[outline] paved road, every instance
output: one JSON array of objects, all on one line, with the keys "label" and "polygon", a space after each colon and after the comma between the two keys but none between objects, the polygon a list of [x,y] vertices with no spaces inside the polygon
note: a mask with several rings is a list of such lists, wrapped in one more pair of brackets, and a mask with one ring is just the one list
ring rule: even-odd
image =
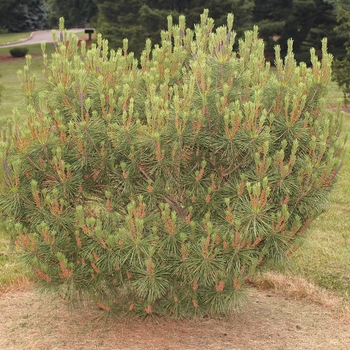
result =
[{"label": "paved road", "polygon": [[[22,46],[27,45],[36,44],[44,42],[49,43],[53,42],[52,34],[52,30],[44,30],[42,31],[38,31],[31,33],[30,37],[27,39],[17,42],[13,43],[9,43],[0,45],[0,48],[18,46]],[[69,30],[75,33],[82,32],[86,29],[84,28],[74,28]],[[86,34],[86,35],[88,39],[88,34]]]}]

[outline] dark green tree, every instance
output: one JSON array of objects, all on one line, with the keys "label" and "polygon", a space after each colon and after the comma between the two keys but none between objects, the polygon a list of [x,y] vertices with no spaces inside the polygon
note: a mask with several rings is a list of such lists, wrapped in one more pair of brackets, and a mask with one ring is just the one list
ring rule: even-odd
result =
[{"label": "dark green tree", "polygon": [[116,2],[107,0],[96,0],[99,9],[98,28],[99,32],[103,33],[104,37],[109,40],[110,46],[116,48],[123,46],[123,39],[127,37],[130,49],[136,52],[140,52],[144,46],[144,35],[142,27],[140,23],[140,11],[143,1],[139,0],[120,0]]},{"label": "dark green tree", "polygon": [[333,78],[337,83],[339,87],[343,90],[344,96],[344,101],[347,105],[349,101],[348,99],[350,92],[350,2],[343,0],[339,0],[337,3],[337,13],[338,25],[336,29],[339,34],[344,38],[345,42],[346,55],[341,59],[335,60],[333,67]]},{"label": "dark green tree", "polygon": [[[211,16],[215,21],[215,26],[220,26],[226,24],[227,13],[234,13],[234,28],[240,38],[245,30],[252,29],[252,13],[254,5],[254,0],[195,0],[193,1],[183,1],[182,5],[174,9],[180,14],[184,14],[186,17],[187,26],[191,27],[198,22],[198,19],[204,8],[208,9]],[[151,3],[149,6],[152,7]]]},{"label": "dark green tree", "polygon": [[3,0],[1,1],[0,2],[0,28],[5,28],[6,22],[7,24],[8,16],[9,16],[11,11],[15,6],[16,0]]},{"label": "dark green tree", "polygon": [[21,32],[39,30],[44,28],[45,26],[47,15],[47,8],[44,0],[5,0],[0,6],[0,14],[1,27],[6,29],[10,32]]},{"label": "dark green tree", "polygon": [[282,52],[286,52],[287,48],[287,39],[293,38],[295,52],[300,52],[303,48],[303,46],[320,48],[320,42],[323,37],[334,37],[333,30],[336,24],[336,14],[334,4],[325,0],[268,0],[266,1],[256,1],[254,9],[254,21],[259,26],[260,34],[270,46],[277,44],[281,46]]},{"label": "dark green tree", "polygon": [[84,27],[94,25],[97,19],[98,15],[98,9],[96,4],[94,0],[46,0],[49,7],[48,26],[52,28],[56,26],[60,17],[64,17],[67,28],[80,27]]},{"label": "dark green tree", "polygon": [[215,22],[218,27],[226,23],[226,14],[232,12],[237,12],[240,16],[236,20],[234,26],[238,27],[239,26],[247,27],[247,24],[250,24],[251,20],[251,11],[254,5],[254,0],[186,0],[175,1],[173,0],[147,0],[142,3],[152,9],[156,9],[176,12],[179,14],[186,14],[186,22],[191,26],[198,21],[198,17],[202,13],[204,8],[207,8],[216,20]]},{"label": "dark green tree", "polygon": [[109,41],[112,48],[122,47],[124,38],[127,38],[129,42],[129,48],[138,55],[142,51],[146,39],[151,38],[153,44],[160,43],[160,32],[167,27],[166,17],[170,14],[176,19],[183,13],[186,17],[186,23],[188,27],[192,28],[194,24],[198,22],[199,17],[205,7],[208,9],[217,26],[224,24],[226,20],[227,13],[234,13],[235,16],[234,25],[239,37],[246,29],[252,28],[252,11],[254,4],[254,0],[227,0],[223,1],[217,0],[173,1],[149,0],[145,1],[137,0],[121,0],[117,2],[106,0],[96,0],[99,7],[99,30]]}]

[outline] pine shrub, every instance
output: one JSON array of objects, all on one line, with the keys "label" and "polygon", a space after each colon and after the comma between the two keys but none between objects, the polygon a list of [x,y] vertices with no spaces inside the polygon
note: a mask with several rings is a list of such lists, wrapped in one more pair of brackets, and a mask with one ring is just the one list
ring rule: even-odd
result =
[{"label": "pine shrub", "polygon": [[162,31],[162,44],[153,48],[148,40],[139,61],[127,51],[127,39],[122,50],[109,50],[107,41],[101,38],[87,50],[84,44],[78,47],[76,36],[64,30],[62,19],[55,52],[50,59],[43,53],[45,84],[38,87],[30,73],[31,57],[27,56],[27,63],[19,76],[26,98],[27,114],[24,120],[17,111],[6,129],[2,129],[0,209],[18,245],[23,248],[25,261],[45,283],[69,299],[79,292],[93,296],[100,308],[121,314],[130,312],[138,315],[167,314],[179,317],[207,314],[228,314],[244,300],[246,280],[267,262],[277,263],[294,252],[309,224],[325,209],[327,195],[340,167],[344,140],[340,139],[341,118],[326,109],[325,98],[331,77],[331,56],[327,53],[325,40],[321,62],[311,49],[312,68],[295,62],[290,40],[288,54],[282,59],[276,46],[276,69],[270,69],[264,58],[264,44],[258,37],[258,28],[247,32],[234,52],[235,33],[232,28],[233,16],[229,13],[226,26],[213,29],[214,23],[205,10],[194,30],[186,28],[184,16],[176,26],[169,16],[167,31]]},{"label": "pine shrub", "polygon": [[25,47],[15,47],[11,49],[9,51],[12,57],[16,57],[17,58],[21,57],[25,57],[29,50]]}]

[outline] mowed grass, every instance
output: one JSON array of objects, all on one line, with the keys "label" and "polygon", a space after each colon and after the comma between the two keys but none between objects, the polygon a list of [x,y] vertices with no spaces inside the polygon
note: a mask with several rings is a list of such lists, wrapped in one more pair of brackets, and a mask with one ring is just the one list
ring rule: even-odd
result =
[{"label": "mowed grass", "polygon": [[[302,277],[322,287],[335,291],[350,301],[350,155],[348,142],[346,146],[343,166],[337,177],[337,181],[330,195],[328,210],[313,223],[307,233],[304,244],[295,255],[291,258],[290,263],[284,273]],[[23,100],[16,72],[24,67],[25,59],[18,60],[0,64],[0,71],[2,75],[1,82],[4,86],[2,102],[0,106],[0,124],[11,118],[13,107],[20,106]],[[32,275],[21,267],[17,260],[18,252],[9,243],[9,237],[5,229],[0,229],[0,291],[8,289],[10,285],[27,278],[32,279]],[[31,70],[36,73],[38,82],[41,82],[42,60],[35,57],[41,54],[40,45],[33,45],[28,52],[34,57],[32,62]],[[333,110],[342,98],[342,93],[334,82],[330,87],[327,103]],[[344,133],[348,133],[350,129],[350,114],[344,114]],[[48,45],[48,53],[53,52],[53,45]]]},{"label": "mowed grass", "polygon": [[22,92],[17,75],[17,72],[22,68],[25,63],[25,58],[18,58],[13,62],[0,64],[0,71],[1,73],[0,82],[3,86],[2,95],[0,105],[0,124],[6,120],[11,117],[13,108],[18,106],[23,98]]},{"label": "mowed grass", "polygon": [[[23,98],[22,92],[17,74],[18,71],[23,69],[23,67],[26,63],[26,58],[17,58],[5,63],[0,63],[0,75],[1,73],[0,82],[4,88],[2,95],[0,106],[0,124],[12,116],[12,111],[14,107],[22,107],[21,102]],[[41,44],[29,45],[26,47],[29,49],[28,54],[33,57],[31,66],[31,70],[36,76],[39,83],[42,79],[43,64],[41,58],[42,54]],[[54,48],[53,44],[46,44],[46,48],[45,52],[49,55],[54,52]],[[8,53],[10,48],[0,48],[0,54]]]},{"label": "mowed grass", "polygon": [[31,32],[26,32],[24,33],[15,33],[1,34],[0,37],[0,45],[10,43],[16,42],[22,40],[24,40],[30,37]]},{"label": "mowed grass", "polygon": [[[28,54],[32,55],[33,56],[37,56],[42,54],[41,44],[26,45],[23,42],[23,47],[25,47],[28,49]],[[47,54],[50,54],[54,52],[54,45],[50,43],[47,43],[46,46],[46,50],[45,50]],[[9,53],[12,47],[0,47],[0,54],[4,54]],[[16,46],[16,48],[18,47],[22,47],[22,46]]]},{"label": "mowed grass", "polygon": [[[292,257],[292,271],[310,279],[319,285],[328,289],[340,292],[350,300],[350,145],[348,141],[345,147],[345,154],[342,167],[337,176],[337,181],[329,197],[329,206],[326,212],[317,218],[312,224],[307,233],[305,243],[297,253]],[[335,106],[337,101],[342,98],[342,93],[333,82],[331,91],[328,97],[328,105]],[[344,133],[349,133],[350,129],[350,114],[345,114],[344,119]]]},{"label": "mowed grass", "polygon": [[[286,264],[275,269],[277,273],[276,277],[271,277],[271,273],[266,275],[268,284],[274,285],[274,278],[280,279],[279,275],[281,272],[290,277],[295,276],[303,278],[321,287],[334,292],[350,303],[350,144],[348,141],[345,146],[343,164],[337,176],[336,182],[329,196],[329,204],[327,210],[322,214],[311,224],[304,237],[304,243]],[[334,81],[330,85],[327,100],[327,105],[331,110],[335,110],[343,102],[343,93]],[[350,108],[342,108],[348,112],[343,114],[344,127],[343,130],[343,135],[350,133]],[[300,291],[302,296],[306,291]],[[260,280],[257,284],[261,284]]]}]

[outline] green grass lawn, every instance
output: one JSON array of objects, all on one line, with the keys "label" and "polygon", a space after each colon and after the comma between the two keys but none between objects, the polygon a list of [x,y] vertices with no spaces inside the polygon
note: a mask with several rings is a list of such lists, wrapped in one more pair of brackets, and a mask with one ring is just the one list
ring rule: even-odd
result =
[{"label": "green grass lawn", "polygon": [[[315,282],[319,285],[335,291],[339,291],[350,300],[350,175],[350,162],[349,141],[346,146],[346,151],[343,166],[337,177],[337,182],[330,196],[330,200],[328,210],[315,220],[308,231],[306,242],[292,259],[292,271],[308,278]],[[350,132],[350,115],[345,116],[345,132]]]},{"label": "green grass lawn", "polygon": [[[29,50],[28,53],[29,54],[33,56],[41,55],[42,51],[41,48],[41,44],[39,44],[27,45],[23,44],[23,47],[25,47]],[[46,53],[48,54],[52,54],[50,53],[54,52],[54,48],[53,44],[46,44]],[[11,47],[0,47],[0,54],[9,53]]]},{"label": "green grass lawn", "polygon": [[[346,146],[346,152],[343,166],[337,177],[337,182],[330,196],[328,211],[323,214],[311,225],[306,237],[305,243],[292,258],[288,267],[288,272],[304,277],[314,282],[318,285],[337,292],[350,300],[350,175],[350,157],[349,142]],[[0,65],[2,77],[0,81],[4,86],[2,102],[0,106],[0,123],[10,118],[13,106],[19,106],[22,97],[16,73],[26,63],[23,58],[18,60]],[[18,254],[9,248],[9,240],[5,230],[0,230],[0,290],[6,288],[6,286],[31,275],[26,271],[22,270],[16,259]],[[342,94],[335,83],[332,83],[327,102],[333,109],[342,98]],[[39,81],[41,77],[42,63],[41,59],[33,59],[32,70],[37,73]],[[350,114],[346,114],[344,120],[344,132],[350,132]],[[41,52],[39,44],[29,49],[31,54],[35,55]],[[53,52],[53,46],[48,45],[48,51]]]},{"label": "green grass lawn", "polygon": [[31,32],[27,32],[23,33],[14,33],[0,34],[0,45],[3,44],[10,43],[29,38]]},{"label": "green grass lawn", "polygon": [[[1,75],[0,82],[4,88],[0,105],[0,124],[8,119],[12,114],[13,106],[20,107],[21,105],[22,94],[17,75],[17,72],[22,69],[26,62],[26,58],[16,58],[10,62],[2,63],[0,71]],[[27,46],[29,50],[28,54],[33,56],[31,67],[32,70],[36,75],[39,82],[41,78],[41,72],[43,68],[42,60],[36,56],[42,55],[41,44]],[[54,48],[53,44],[46,44],[46,53],[49,55],[54,52]],[[0,48],[0,53],[9,53],[9,48]]]},{"label": "green grass lawn", "polygon": [[15,61],[10,63],[5,63],[1,64],[2,68],[0,81],[3,87],[2,97],[0,107],[0,123],[7,119],[7,118],[11,117],[14,106],[18,106],[18,102],[21,101],[22,97],[21,89],[19,85],[19,81],[16,72],[21,69],[25,63],[25,58],[20,58]]},{"label": "green grass lawn", "polygon": [[[293,273],[306,277],[322,287],[339,292],[350,301],[350,151],[350,146],[348,141],[345,147],[345,154],[342,167],[337,177],[337,181],[329,197],[329,209],[314,221],[307,233],[305,243],[292,258],[291,263],[291,269]],[[332,82],[327,100],[327,105],[333,109],[337,107],[338,103],[342,101],[343,95],[336,84]],[[350,132],[350,114],[345,114],[344,119],[344,134]]]}]

